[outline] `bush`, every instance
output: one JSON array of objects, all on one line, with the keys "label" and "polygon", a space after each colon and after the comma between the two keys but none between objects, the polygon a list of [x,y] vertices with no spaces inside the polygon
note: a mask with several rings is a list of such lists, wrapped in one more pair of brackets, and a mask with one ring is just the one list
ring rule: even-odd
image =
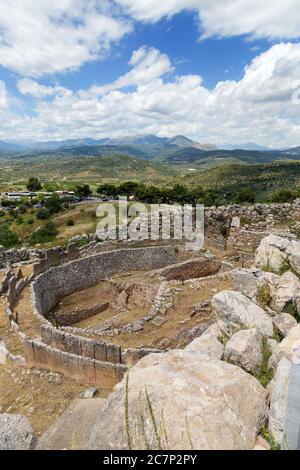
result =
[{"label": "bush", "polygon": [[83,184],[85,185],[77,185],[75,188],[75,192],[76,196],[81,197],[79,198],[84,198],[89,197],[92,195],[92,191],[89,185],[87,184]]},{"label": "bush", "polygon": [[8,249],[19,245],[20,243],[19,239],[15,233],[8,229],[4,226],[4,225],[0,227],[0,245],[1,245]]},{"label": "bush", "polygon": [[62,207],[62,203],[58,195],[52,195],[52,196],[45,200],[45,206],[48,210],[50,214],[53,214],[58,213],[61,211]]},{"label": "bush", "polygon": [[42,227],[37,231],[32,234],[30,240],[30,244],[34,245],[38,244],[47,243],[53,241],[58,233],[58,232],[57,228],[53,222],[49,222],[44,226]]},{"label": "bush", "polygon": [[247,188],[243,188],[245,189],[240,190],[236,197],[236,202],[237,204],[248,203],[255,203],[256,197],[255,192],[252,190]]},{"label": "bush", "polygon": [[42,209],[38,209],[36,213],[36,219],[41,220],[45,220],[49,218],[50,217],[50,213],[48,209],[44,208],[40,208]]},{"label": "bush", "polygon": [[279,190],[272,193],[271,198],[271,202],[278,203],[292,202],[296,197],[296,194],[292,191],[288,189],[281,189],[283,190]]},{"label": "bush", "polygon": [[33,225],[34,223],[34,219],[33,218],[29,218],[27,221],[28,225]]},{"label": "bush", "polygon": [[69,227],[74,226],[74,224],[75,224],[73,219],[68,219],[66,225]]}]

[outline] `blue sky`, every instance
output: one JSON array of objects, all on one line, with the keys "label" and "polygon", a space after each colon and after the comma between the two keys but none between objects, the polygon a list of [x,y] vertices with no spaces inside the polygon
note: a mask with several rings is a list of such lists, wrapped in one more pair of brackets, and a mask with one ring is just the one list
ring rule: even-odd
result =
[{"label": "blue sky", "polygon": [[253,141],[273,147],[300,144],[300,92],[300,46],[299,42],[300,16],[297,0],[274,1],[246,0],[113,0],[48,0],[38,3],[33,0],[2,0],[0,14],[0,80],[2,95],[0,110],[0,139],[62,139],[66,138],[120,136],[135,133],[152,133],[164,136],[183,134],[202,142],[219,144]]}]

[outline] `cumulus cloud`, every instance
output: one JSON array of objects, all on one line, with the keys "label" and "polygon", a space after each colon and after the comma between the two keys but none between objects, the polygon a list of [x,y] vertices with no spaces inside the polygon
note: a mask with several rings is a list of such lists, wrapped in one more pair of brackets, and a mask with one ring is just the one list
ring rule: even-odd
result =
[{"label": "cumulus cloud", "polygon": [[57,94],[71,94],[71,91],[59,86],[52,87],[39,84],[38,82],[29,78],[23,78],[18,81],[17,85],[19,90],[21,94],[33,97],[39,99],[56,95]]},{"label": "cumulus cloud", "polygon": [[39,77],[45,74],[52,74],[79,68],[84,63],[101,57],[108,51],[112,42],[120,39],[132,29],[129,21],[122,19],[109,0],[61,0],[57,1],[49,0],[1,0],[0,17],[0,65],[26,76]]},{"label": "cumulus cloud", "polygon": [[194,11],[198,14],[202,32],[202,38],[214,36],[228,37],[238,35],[249,35],[256,38],[270,38],[285,39],[298,38],[300,35],[300,12],[298,0],[285,0],[281,1],[267,0],[226,0],[224,1],[216,0],[117,0],[127,13],[137,20],[142,21],[155,22],[160,20],[161,18],[171,16],[183,10],[189,10]]},{"label": "cumulus cloud", "polygon": [[145,46],[144,46],[133,52],[129,64],[132,68],[129,72],[120,77],[115,81],[107,85],[100,87],[94,86],[87,92],[96,95],[106,94],[114,90],[134,86],[140,86],[149,84],[154,80],[168,73],[174,71],[169,58],[166,54],[161,53],[158,49]]},{"label": "cumulus cloud", "polygon": [[112,137],[140,133],[151,133],[163,136],[171,136],[177,134],[184,134],[199,141],[217,143],[240,143],[252,140],[264,145],[275,146],[286,146],[299,145],[300,125],[300,107],[292,103],[292,96],[295,90],[300,89],[300,43],[280,43],[259,55],[245,68],[244,75],[240,81],[227,80],[220,82],[211,90],[205,87],[201,77],[197,75],[182,75],[172,79],[164,74],[172,69],[170,59],[158,50],[144,47],[134,52],[130,61],[131,70],[106,87],[95,87],[76,93],[58,93],[51,90],[37,87],[33,84],[27,82],[27,89],[36,95],[46,93],[36,101],[35,116],[25,114],[21,117],[8,110],[2,112],[1,119],[0,139],[14,138],[16,127],[20,138],[49,139],[59,139],[85,137]]}]

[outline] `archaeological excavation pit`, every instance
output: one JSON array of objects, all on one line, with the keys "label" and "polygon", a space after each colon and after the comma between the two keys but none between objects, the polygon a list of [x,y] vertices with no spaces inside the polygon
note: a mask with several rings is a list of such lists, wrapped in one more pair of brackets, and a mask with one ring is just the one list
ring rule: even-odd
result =
[{"label": "archaeological excavation pit", "polygon": [[219,288],[227,289],[232,287],[232,282],[227,272],[228,266],[209,253],[197,254],[185,251],[182,247],[166,246],[139,247],[103,252],[76,258],[52,249],[33,268],[33,274],[24,280],[11,280],[8,298],[8,313],[11,323],[23,345],[26,361],[29,365],[57,371],[69,377],[86,381],[108,391],[122,378],[128,367],[147,354],[185,346],[213,321],[210,300],[214,294],[217,281]]}]

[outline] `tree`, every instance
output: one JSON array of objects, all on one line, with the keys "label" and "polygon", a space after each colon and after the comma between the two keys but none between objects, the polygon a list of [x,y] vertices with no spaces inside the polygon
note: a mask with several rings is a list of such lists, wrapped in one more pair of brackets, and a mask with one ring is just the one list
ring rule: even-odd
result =
[{"label": "tree", "polygon": [[272,193],[271,198],[271,202],[278,203],[292,202],[296,197],[297,196],[296,193],[288,189],[281,189],[283,190],[279,190]]},{"label": "tree", "polygon": [[98,186],[97,191],[97,193],[101,195],[112,196],[114,197],[118,195],[118,187],[112,184],[110,184],[106,183],[108,184],[103,184]]},{"label": "tree", "polygon": [[50,214],[58,213],[61,211],[62,207],[62,202],[57,194],[51,196],[45,200],[45,206],[48,210]]},{"label": "tree", "polygon": [[28,191],[32,191],[33,192],[38,191],[42,189],[42,186],[38,178],[34,177],[30,177],[28,181],[27,186]]},{"label": "tree", "polygon": [[83,184],[85,185],[77,185],[75,188],[75,192],[76,196],[80,197],[81,198],[86,198],[91,196],[92,195],[92,191],[89,185],[87,184]]},{"label": "tree", "polygon": [[243,203],[254,203],[256,199],[256,196],[254,191],[248,188],[244,188],[238,192],[236,199],[236,203],[238,204]]}]

